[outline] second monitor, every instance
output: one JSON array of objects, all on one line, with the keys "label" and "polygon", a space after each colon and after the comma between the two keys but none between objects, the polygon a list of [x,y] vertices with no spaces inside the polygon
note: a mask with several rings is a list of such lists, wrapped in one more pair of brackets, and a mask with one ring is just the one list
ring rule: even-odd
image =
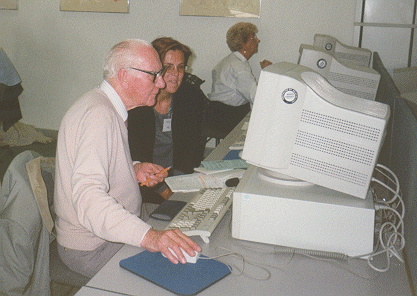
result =
[{"label": "second monitor", "polygon": [[355,64],[360,66],[364,66],[369,67],[371,59],[372,53],[369,49],[361,48],[357,47],[349,46],[340,42],[336,38],[329,35],[321,34],[314,34],[314,41],[313,45],[327,51],[328,53],[333,55],[339,60],[343,62],[347,62]]},{"label": "second monitor", "polygon": [[305,44],[301,44],[299,50],[300,54],[298,64],[306,66],[321,74],[324,77],[336,88],[344,93],[364,99],[375,100],[376,95],[380,79],[380,74],[372,68],[361,66],[355,64],[340,60],[329,52],[318,47]]}]

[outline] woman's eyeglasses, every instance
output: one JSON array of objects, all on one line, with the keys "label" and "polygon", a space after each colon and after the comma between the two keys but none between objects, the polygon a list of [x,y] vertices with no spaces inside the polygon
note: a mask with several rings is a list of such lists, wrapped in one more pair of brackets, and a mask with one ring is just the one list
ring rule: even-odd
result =
[{"label": "woman's eyeglasses", "polygon": [[179,73],[184,73],[187,67],[183,64],[181,64],[177,66],[176,66],[172,64],[168,64],[164,65],[164,66],[166,70],[166,72],[171,73],[173,73],[176,68]]}]

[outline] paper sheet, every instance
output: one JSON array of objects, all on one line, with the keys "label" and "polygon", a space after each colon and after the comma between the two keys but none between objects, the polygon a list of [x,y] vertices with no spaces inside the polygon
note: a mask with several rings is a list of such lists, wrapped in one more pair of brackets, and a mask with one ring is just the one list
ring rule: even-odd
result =
[{"label": "paper sheet", "polygon": [[248,165],[246,161],[241,159],[231,159],[229,160],[209,161],[202,161],[201,163],[204,168],[208,170],[215,170],[234,169],[244,169],[248,168]]}]

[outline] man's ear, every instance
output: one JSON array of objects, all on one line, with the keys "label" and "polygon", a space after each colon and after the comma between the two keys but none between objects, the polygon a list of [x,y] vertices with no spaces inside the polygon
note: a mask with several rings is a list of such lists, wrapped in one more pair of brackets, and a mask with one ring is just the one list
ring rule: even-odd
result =
[{"label": "man's ear", "polygon": [[128,77],[129,79],[128,75],[129,75],[128,71],[124,68],[120,69],[117,73],[118,81],[119,79],[120,83],[125,84],[123,83],[128,83]]}]

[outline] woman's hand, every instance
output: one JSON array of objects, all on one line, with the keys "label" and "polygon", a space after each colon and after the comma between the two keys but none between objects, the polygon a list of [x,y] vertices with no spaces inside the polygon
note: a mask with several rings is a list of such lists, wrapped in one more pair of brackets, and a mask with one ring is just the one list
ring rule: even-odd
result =
[{"label": "woman's hand", "polygon": [[264,60],[260,62],[260,65],[262,69],[263,69],[268,66],[272,64],[273,63],[268,60]]}]

